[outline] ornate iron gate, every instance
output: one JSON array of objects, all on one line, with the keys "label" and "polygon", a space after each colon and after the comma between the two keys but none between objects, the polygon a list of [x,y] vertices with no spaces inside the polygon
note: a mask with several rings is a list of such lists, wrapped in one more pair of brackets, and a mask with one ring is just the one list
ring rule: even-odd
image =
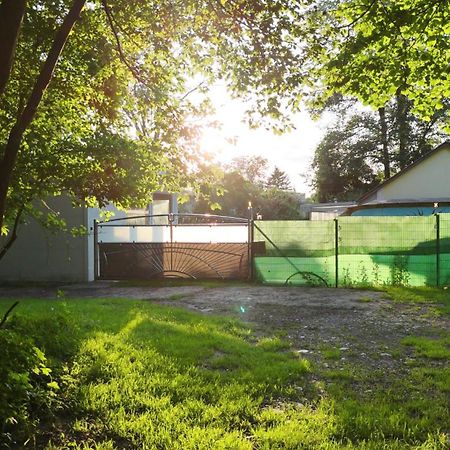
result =
[{"label": "ornate iron gate", "polygon": [[97,279],[145,279],[175,277],[198,279],[250,279],[252,274],[251,263],[252,241],[252,220],[226,216],[191,214],[169,214],[165,215],[139,216],[115,219],[94,223],[95,273]]}]

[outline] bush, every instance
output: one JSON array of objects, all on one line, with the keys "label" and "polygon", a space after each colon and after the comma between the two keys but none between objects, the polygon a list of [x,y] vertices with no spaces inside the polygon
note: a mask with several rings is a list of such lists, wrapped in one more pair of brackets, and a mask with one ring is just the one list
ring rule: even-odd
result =
[{"label": "bush", "polygon": [[0,347],[1,351],[0,368],[0,448],[15,448],[22,447],[27,440],[31,439],[35,436],[39,423],[51,417],[53,412],[61,403],[57,393],[59,389],[59,373],[62,367],[62,362],[75,353],[77,348],[77,334],[75,329],[64,316],[59,315],[37,319],[15,316],[9,319],[5,328],[0,329]]},{"label": "bush", "polygon": [[52,314],[38,319],[14,315],[8,322],[8,328],[13,330],[22,335],[30,337],[33,341],[35,346],[41,349],[49,359],[54,361],[57,366],[61,361],[65,361],[76,353],[78,347],[79,335],[77,328],[65,315],[59,314]]},{"label": "bush", "polygon": [[16,448],[21,445],[32,435],[39,418],[49,411],[59,385],[50,378],[51,369],[46,366],[46,358],[43,352],[35,346],[32,340],[8,329],[1,329],[0,334],[0,347],[2,351],[2,357],[0,361],[0,384],[2,388],[0,392],[0,448]]}]

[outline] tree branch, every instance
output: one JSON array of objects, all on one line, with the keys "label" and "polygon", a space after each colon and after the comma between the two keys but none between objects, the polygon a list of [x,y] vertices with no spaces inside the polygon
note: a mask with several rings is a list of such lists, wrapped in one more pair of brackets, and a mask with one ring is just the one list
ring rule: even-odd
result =
[{"label": "tree branch", "polygon": [[135,67],[128,61],[121,44],[118,31],[116,30],[115,20],[107,2],[107,0],[102,0],[102,5],[104,10],[111,30],[114,36],[116,43],[117,50],[120,59],[130,71],[136,80],[146,86],[148,82],[141,75]]},{"label": "tree branch", "polygon": [[54,39],[46,60],[36,80],[35,84],[25,107],[10,132],[4,150],[3,158],[0,162],[0,229],[3,224],[4,217],[6,209],[6,199],[12,173],[14,169],[24,133],[34,118],[38,107],[53,75],[57,63],[67,41],[68,37],[87,0],[74,0],[73,4],[64,19]]},{"label": "tree branch", "polygon": [[0,328],[2,328],[2,327],[6,321],[9,315],[12,311],[19,303],[19,301],[16,301],[6,312],[3,317],[1,321],[0,322]]},{"label": "tree branch", "polygon": [[7,243],[4,245],[0,252],[0,260],[2,259],[13,244],[17,238],[17,232],[20,221],[20,219],[24,209],[24,206],[21,206],[18,211],[16,215],[13,228],[10,236]]}]

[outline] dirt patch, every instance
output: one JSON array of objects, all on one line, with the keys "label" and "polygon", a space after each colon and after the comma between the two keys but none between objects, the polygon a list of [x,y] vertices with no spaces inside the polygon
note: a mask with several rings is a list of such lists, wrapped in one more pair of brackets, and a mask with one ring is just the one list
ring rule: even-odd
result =
[{"label": "dirt patch", "polygon": [[414,359],[412,350],[401,343],[403,338],[413,335],[433,337],[450,328],[450,320],[446,317],[438,317],[435,313],[432,305],[411,305],[395,303],[385,298],[385,294],[381,292],[345,289],[278,287],[250,287],[226,288],[203,290],[172,301],[160,300],[161,303],[180,306],[203,313],[232,315],[250,323],[258,335],[276,335],[288,340],[292,349],[313,362],[319,362],[327,368],[339,370],[346,368],[362,368],[390,376],[408,371]]},{"label": "dirt patch", "polygon": [[[439,317],[435,314],[431,305],[411,305],[394,303],[384,297],[383,292],[344,289],[294,287],[236,286],[213,288],[206,288],[200,285],[191,285],[168,287],[120,287],[114,282],[96,282],[84,284],[60,285],[41,287],[0,287],[0,297],[36,297],[41,298],[64,297],[70,298],[89,297],[118,297],[150,300],[163,304],[182,307],[206,314],[231,315],[251,324],[257,335],[276,335],[288,340],[292,349],[313,362],[318,362],[331,369],[342,370],[349,367],[362,367],[385,374],[408,371],[414,357],[411,349],[401,344],[403,338],[410,335],[433,337],[450,328],[449,316]],[[445,364],[437,361],[432,364]]]}]

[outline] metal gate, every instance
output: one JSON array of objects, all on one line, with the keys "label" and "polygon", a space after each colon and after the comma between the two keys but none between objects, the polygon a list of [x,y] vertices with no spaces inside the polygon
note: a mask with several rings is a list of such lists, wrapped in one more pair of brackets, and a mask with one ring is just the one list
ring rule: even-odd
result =
[{"label": "metal gate", "polygon": [[94,262],[96,279],[110,280],[115,279],[189,278],[194,279],[231,279],[242,280],[251,278],[252,274],[251,264],[252,242],[252,220],[227,216],[192,214],[165,214],[161,215],[126,217],[102,222],[94,221]]}]

